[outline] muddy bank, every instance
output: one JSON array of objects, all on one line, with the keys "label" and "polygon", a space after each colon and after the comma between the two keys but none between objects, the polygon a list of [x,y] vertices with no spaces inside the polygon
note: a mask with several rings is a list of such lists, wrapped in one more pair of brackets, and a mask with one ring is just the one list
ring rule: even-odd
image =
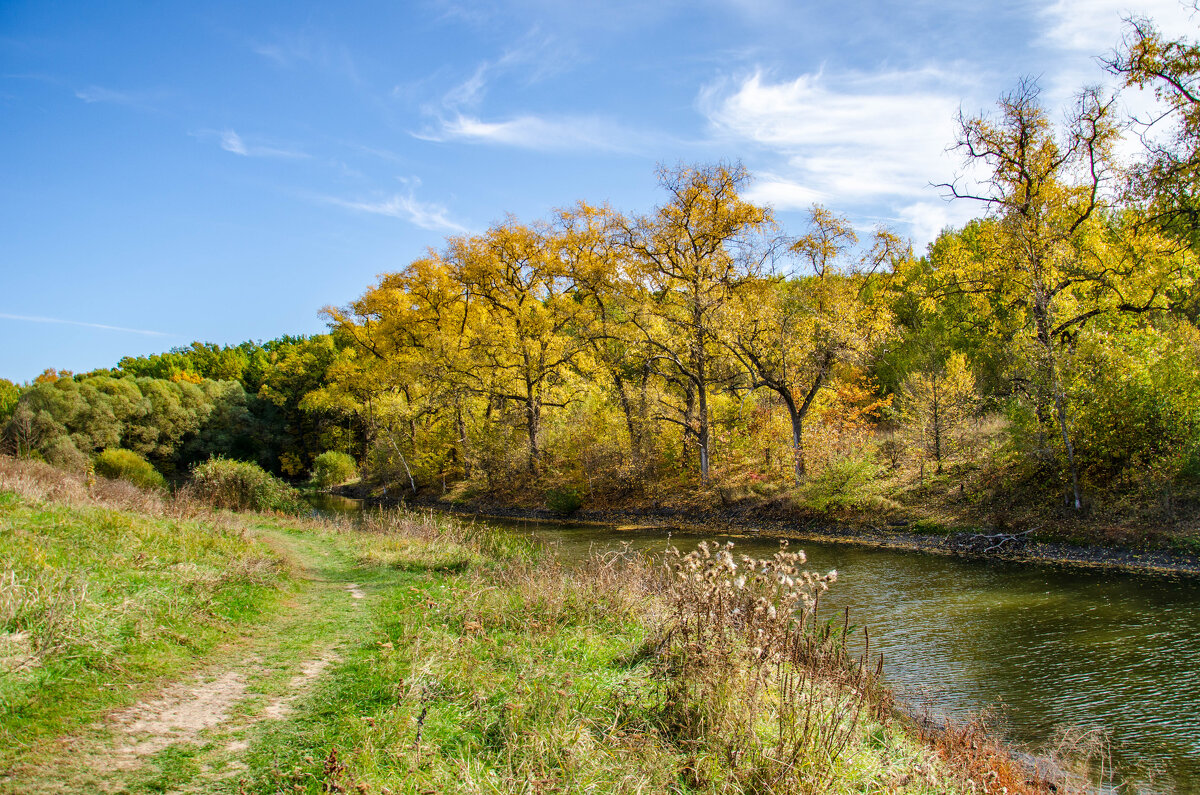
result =
[{"label": "muddy bank", "polygon": [[921,532],[910,525],[887,525],[876,527],[855,524],[776,517],[730,511],[690,512],[667,508],[634,511],[618,510],[582,510],[567,516],[545,509],[519,508],[484,502],[455,503],[428,498],[406,501],[409,505],[433,508],[467,516],[603,525],[618,528],[659,528],[664,534],[673,531],[696,533],[710,532],[737,535],[755,535],[913,551],[971,559],[1041,563],[1187,577],[1200,576],[1200,556],[1176,550],[1084,545],[1037,538],[1035,530],[1000,532],[988,530],[950,530],[943,532]]}]

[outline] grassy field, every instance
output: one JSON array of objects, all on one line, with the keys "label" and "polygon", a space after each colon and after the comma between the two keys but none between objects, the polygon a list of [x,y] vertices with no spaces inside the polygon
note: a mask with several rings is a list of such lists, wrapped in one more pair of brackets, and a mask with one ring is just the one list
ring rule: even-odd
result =
[{"label": "grassy field", "polygon": [[218,514],[160,499],[148,504],[113,485],[83,483],[0,460],[0,526],[4,588],[0,789],[12,792],[440,793],[445,792],[915,793],[1037,791],[995,744],[971,733],[922,736],[897,713],[871,666],[847,656],[836,631],[801,620],[811,597],[834,582],[804,571],[801,557],[786,551],[766,561],[751,561],[717,546],[653,562],[617,553],[568,569],[524,545],[438,515],[379,515],[357,526],[255,515]]},{"label": "grassy field", "polygon": [[264,543],[221,521],[179,518],[98,507],[79,507],[33,501],[6,490],[0,493],[0,607],[0,768],[5,769],[42,738],[62,733],[95,718],[102,710],[129,702],[144,683],[175,674],[209,652],[239,626],[255,622],[273,608],[286,578],[284,560]]}]

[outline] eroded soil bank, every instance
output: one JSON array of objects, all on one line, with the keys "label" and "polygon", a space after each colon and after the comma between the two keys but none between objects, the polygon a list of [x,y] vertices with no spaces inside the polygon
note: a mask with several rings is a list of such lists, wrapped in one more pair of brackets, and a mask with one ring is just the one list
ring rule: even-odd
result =
[{"label": "eroded soil bank", "polygon": [[465,516],[601,525],[615,528],[659,529],[665,534],[673,531],[755,535],[912,551],[963,558],[1018,562],[1032,562],[1185,577],[1200,577],[1200,555],[1181,548],[1073,543],[1056,538],[1063,533],[1048,534],[1039,526],[1003,531],[990,529],[946,527],[921,522],[872,524],[866,516],[850,522],[774,516],[752,510],[689,511],[671,508],[632,511],[619,509],[583,510],[564,516],[548,509],[516,507],[485,501],[457,502],[422,497],[411,501],[366,500],[369,505],[410,505],[438,509]]}]

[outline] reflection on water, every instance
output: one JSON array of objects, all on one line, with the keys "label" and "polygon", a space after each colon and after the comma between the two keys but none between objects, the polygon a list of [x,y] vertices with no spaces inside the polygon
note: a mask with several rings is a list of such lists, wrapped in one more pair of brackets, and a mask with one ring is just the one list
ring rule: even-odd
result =
[{"label": "reflection on water", "polygon": [[318,514],[329,516],[350,515],[355,514],[362,510],[363,504],[361,500],[349,498],[337,495],[324,493],[314,493],[307,496],[308,501]]},{"label": "reflection on water", "polygon": [[[1200,582],[1027,564],[973,562],[916,553],[804,542],[811,569],[838,569],[840,578],[825,603],[830,611],[851,607],[851,623],[870,626],[873,648],[884,654],[887,681],[906,699],[958,717],[997,708],[1008,738],[1037,747],[1047,745],[1066,726],[1104,727],[1112,738],[1115,764],[1124,776],[1136,777],[1143,792],[1200,792]],[[663,531],[531,522],[489,520],[492,525],[554,545],[559,555],[574,559],[627,542],[633,548],[659,552],[667,543]],[[779,542],[758,536],[730,536],[740,552],[762,556],[774,553]],[[671,540],[685,551],[706,536],[676,533]]]}]

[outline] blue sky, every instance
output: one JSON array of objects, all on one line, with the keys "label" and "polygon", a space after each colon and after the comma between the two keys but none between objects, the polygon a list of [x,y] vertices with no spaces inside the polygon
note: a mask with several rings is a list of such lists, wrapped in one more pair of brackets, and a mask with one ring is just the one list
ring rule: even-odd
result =
[{"label": "blue sky", "polygon": [[121,356],[165,350],[197,339],[220,343],[324,331],[319,308],[353,300],[384,272],[397,270],[451,233],[480,231],[509,213],[528,221],[581,199],[639,212],[660,201],[653,175],[655,164],[740,158],[757,177],[750,196],[775,207],[786,230],[801,233],[805,207],[817,200],[866,229],[885,222],[923,247],[943,225],[961,223],[979,208],[946,203],[928,183],[948,180],[959,164],[944,149],[953,139],[956,110],[984,110],[1022,75],[1039,76],[1048,106],[1059,107],[1082,85],[1106,79],[1094,58],[1117,45],[1123,13],[1148,13],[1173,35],[1194,35],[1197,22],[1177,0],[939,1],[796,3],[768,0],[597,2],[125,3],[6,2],[0,12],[0,377],[24,382],[50,366],[78,371],[114,365]]}]

